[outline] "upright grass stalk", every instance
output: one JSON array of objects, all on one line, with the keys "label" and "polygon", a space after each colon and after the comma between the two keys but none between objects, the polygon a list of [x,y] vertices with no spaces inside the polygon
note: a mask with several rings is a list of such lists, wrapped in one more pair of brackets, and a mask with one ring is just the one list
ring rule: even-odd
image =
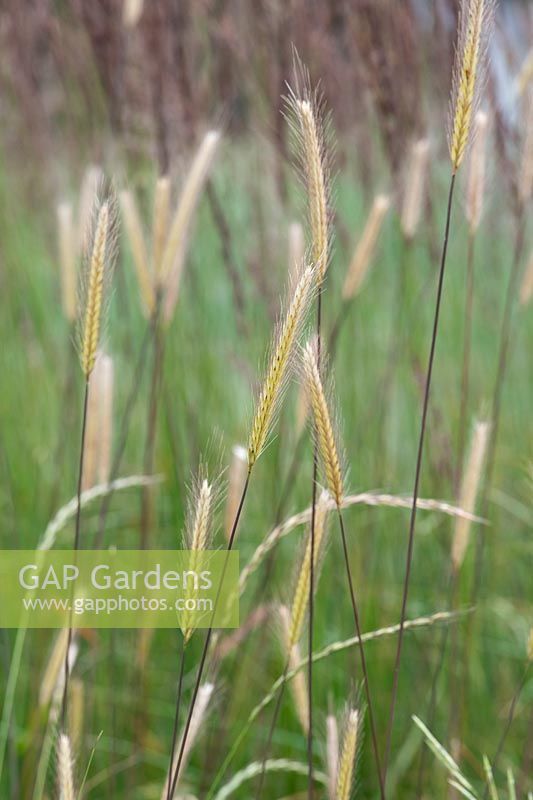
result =
[{"label": "upright grass stalk", "polygon": [[[115,217],[113,200],[109,197],[102,201],[97,201],[93,235],[88,258],[81,308],[83,313],[80,329],[80,360],[85,382],[79,460],[77,492],[77,507],[73,550],[75,563],[79,549],[81,529],[81,501],[90,377],[95,365],[105,309],[107,292],[113,265],[115,245]],[[68,655],[72,638],[72,610],[69,615],[68,636],[64,664],[64,685],[61,712],[62,727],[65,727],[67,709],[69,674],[69,662]]]},{"label": "upright grass stalk", "polygon": [[[248,443],[248,470],[228,541],[227,553],[231,552],[236,538],[239,522],[247,495],[254,466],[266,447],[268,438],[276,419],[292,369],[296,347],[313,297],[316,284],[316,272],[314,267],[306,267],[292,295],[291,301],[279,327],[275,333],[265,377],[256,402]],[[170,798],[173,798],[185,750],[200,686],[208,655],[213,629],[211,625],[207,631],[201,656],[174,772],[170,782]],[[212,620],[217,609],[220,592],[224,581],[227,562],[226,558],[214,603]]]},{"label": "upright grass stalk", "polygon": [[[308,228],[311,242],[310,251],[316,268],[318,293],[316,311],[316,331],[319,365],[321,356],[322,291],[330,256],[329,204],[330,200],[330,174],[328,144],[329,130],[329,118],[323,113],[321,96],[318,91],[311,91],[308,73],[300,62],[296,60],[297,78],[296,90],[289,89],[287,100],[287,111],[296,145],[298,164],[305,188]],[[314,783],[313,774],[313,666],[312,661],[314,622],[314,582],[316,515],[318,464],[318,453],[315,445],[313,457],[312,496],[310,535],[311,546],[308,603],[309,611],[308,644],[309,657],[308,668],[308,735],[307,739],[308,775],[308,799],[312,800]]]},{"label": "upright grass stalk", "polygon": [[[318,562],[324,549],[327,532],[327,504],[328,496],[327,492],[323,492],[317,504],[315,522],[315,534],[314,541],[309,537],[306,544],[298,572],[292,599],[290,610],[283,606],[279,609],[283,640],[286,657],[283,675],[287,675],[288,671],[300,662],[297,652],[308,608],[309,596],[309,586],[311,578],[311,568],[315,577],[315,590]],[[262,793],[266,771],[266,763],[269,756],[272,739],[279,713],[285,688],[285,680],[280,687],[265,746],[257,792],[255,800],[260,800]],[[309,708],[307,704],[305,723],[303,727],[307,734],[309,729]],[[312,552],[314,561],[311,565]],[[307,696],[304,702],[309,702]]]},{"label": "upright grass stalk", "polygon": [[390,754],[392,734],[397,697],[402,650],[413,554],[417,507],[428,409],[439,324],[456,176],[466,153],[470,138],[473,114],[479,91],[479,80],[483,65],[484,43],[488,35],[493,6],[492,0],[462,0],[460,15],[458,44],[454,69],[449,144],[451,171],[443,242],[428,362],[426,372],[421,421],[416,460],[413,498],[409,526],[405,573],[400,616],[400,627],[395,660],[384,764],[384,780],[385,786]]},{"label": "upright grass stalk", "polygon": [[[201,467],[199,476],[193,485],[189,502],[188,517],[185,535],[185,545],[193,554],[190,569],[196,570],[198,563],[198,555],[208,549],[212,536],[212,521],[216,498],[214,488],[203,475],[204,471]],[[180,665],[178,679],[172,739],[168,775],[172,775],[181,705],[183,679],[185,663],[186,648],[193,634],[193,628],[186,616],[182,625],[182,645],[179,660]],[[170,780],[167,784],[167,800],[170,800]]]},{"label": "upright grass stalk", "polygon": [[303,352],[303,374],[313,414],[315,440],[324,471],[329,491],[335,501],[351,603],[358,642],[365,694],[367,703],[373,750],[376,764],[381,800],[385,799],[385,791],[380,759],[373,705],[371,694],[358,607],[349,560],[349,554],[342,510],[344,495],[344,483],[340,452],[334,425],[320,375],[316,350],[312,343],[308,343]]}]

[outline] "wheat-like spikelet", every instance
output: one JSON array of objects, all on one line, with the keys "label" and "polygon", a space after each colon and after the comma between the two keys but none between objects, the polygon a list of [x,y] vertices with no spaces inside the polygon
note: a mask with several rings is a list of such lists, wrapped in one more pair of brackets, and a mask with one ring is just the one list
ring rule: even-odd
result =
[{"label": "wheat-like spikelet", "polygon": [[290,305],[275,337],[265,378],[258,398],[252,423],[248,449],[248,464],[251,469],[263,451],[277,412],[290,371],[299,335],[312,299],[315,282],[315,269],[309,266],[304,271],[294,291]]},{"label": "wheat-like spikelet", "polygon": [[68,711],[69,723],[68,728],[74,752],[79,752],[82,739],[84,716],[85,694],[85,687],[83,681],[78,678],[71,678],[69,687],[70,697]]},{"label": "wheat-like spikelet", "polygon": [[305,259],[305,238],[303,229],[301,224],[297,222],[293,222],[289,225],[288,234],[288,260],[290,283],[293,287],[296,283],[301,269],[301,265]]},{"label": "wheat-like spikelet", "polygon": [[482,214],[485,188],[486,156],[486,150],[488,127],[488,115],[483,111],[478,111],[475,116],[474,129],[474,139],[471,153],[467,189],[466,215],[470,228],[471,235],[475,232],[479,226]]},{"label": "wheat-like spikelet", "polygon": [[303,374],[313,413],[314,429],[316,434],[319,453],[323,464],[328,487],[338,507],[341,507],[344,493],[340,454],[334,427],[319,371],[315,345],[309,341],[302,352]]},{"label": "wheat-like spikelet", "polygon": [[83,317],[81,335],[81,363],[83,372],[87,381],[94,367],[102,324],[103,310],[107,285],[112,267],[114,246],[114,212],[112,200],[108,198],[99,204],[96,217],[95,231],[87,267],[86,285],[84,291],[82,311]]},{"label": "wheat-like spikelet", "polygon": [[73,775],[73,762],[71,744],[69,736],[64,733],[60,733],[57,742],[57,770],[58,800],[75,800],[75,793]]},{"label": "wheat-like spikelet", "polygon": [[326,758],[328,782],[328,800],[336,800],[336,790],[338,773],[339,755],[339,739],[337,719],[334,714],[328,714],[326,721]]},{"label": "wheat-like spikelet", "polygon": [[320,285],[324,279],[329,259],[329,236],[328,213],[329,191],[329,171],[327,163],[327,153],[319,101],[309,90],[306,77],[306,87],[300,95],[291,90],[288,99],[288,106],[297,141],[299,162],[305,181],[308,212],[308,221],[311,238],[311,258],[317,269],[317,279]]},{"label": "wheat-like spikelet", "polygon": [[161,282],[165,287],[164,310],[164,320],[167,325],[170,321],[178,298],[181,279],[185,260],[192,222],[202,189],[206,181],[220,141],[220,133],[214,129],[206,134],[194,159],[184,185],[170,229],[162,260],[161,271]]},{"label": "wheat-like spikelet", "polygon": [[[290,683],[290,689],[292,696],[297,717],[305,734],[307,734],[309,728],[308,697],[306,678],[304,671],[299,671]],[[286,605],[281,605],[278,609],[281,625],[282,640],[286,658],[286,662],[289,670],[295,669],[300,663],[302,658],[298,642],[291,644],[290,639],[291,615],[289,610]]]},{"label": "wheat-like spikelet", "polygon": [[100,167],[93,165],[88,165],[83,176],[78,207],[77,244],[77,253],[83,253],[87,251],[89,245],[87,240],[91,232],[91,219],[98,191],[103,181],[103,176]]},{"label": "wheat-like spikelet", "polygon": [[229,540],[244,486],[248,469],[247,449],[240,445],[235,445],[232,449],[232,456],[229,471],[227,497],[225,513],[225,524],[224,528],[227,541]]},{"label": "wheat-like spikelet", "polygon": [[122,190],[120,194],[120,204],[125,227],[129,240],[136,271],[143,310],[149,317],[153,314],[155,303],[155,296],[145,240],[138,208],[133,193],[129,190]]},{"label": "wheat-like spikelet", "polygon": [[76,240],[73,222],[72,206],[65,202],[59,204],[57,210],[59,255],[61,272],[61,295],[63,311],[67,320],[71,323],[75,322],[77,308],[76,285],[77,281],[76,274]]},{"label": "wheat-like spikelet", "polygon": [[423,138],[413,144],[409,164],[401,214],[401,225],[403,234],[406,240],[410,241],[415,237],[421,217],[424,202],[430,149],[430,144],[428,138]]},{"label": "wheat-like spikelet", "polygon": [[[290,651],[299,641],[306,616],[309,597],[311,566],[311,539],[308,534],[303,557],[297,573],[297,578],[290,611],[290,623],[288,633],[287,646]],[[316,507],[314,546],[314,557],[313,561],[315,578],[314,588],[316,591],[318,566],[325,544],[327,533],[328,492],[322,491]]]},{"label": "wheat-like spikelet", "polygon": [[[490,431],[490,423],[483,421],[476,421],[473,433],[471,447],[464,475],[461,489],[460,502],[461,507],[472,514],[475,510],[476,500],[481,480]],[[451,555],[453,568],[457,573],[463,562],[467,547],[471,525],[471,521],[463,518],[456,519]]]},{"label": "wheat-like spikelet", "polygon": [[[193,571],[198,570],[198,556],[208,548],[212,534],[212,520],[215,503],[215,489],[202,474],[202,469],[199,477],[194,484],[189,502],[188,521],[185,534],[186,547],[193,552],[188,568]],[[191,637],[194,630],[189,616],[185,615],[183,625],[184,643],[187,644]]]},{"label": "wheat-like spikelet", "polygon": [[[176,784],[176,788],[185,770],[187,761],[191,751],[197,739],[207,715],[214,690],[214,683],[204,683],[199,689],[184,749]],[[181,743],[176,749],[175,757],[172,764],[166,779],[161,796],[161,800],[166,800],[168,791],[168,786],[174,774],[177,763],[178,755],[181,748]]]},{"label": "wheat-like spikelet", "polygon": [[533,295],[533,251],[531,254],[522,279],[519,296],[521,305],[526,306]]},{"label": "wheat-like spikelet", "polygon": [[375,199],[363,232],[349,265],[342,291],[342,296],[345,301],[352,299],[360,290],[372,261],[378,239],[386,214],[390,207],[390,196],[379,194]]},{"label": "wheat-like spikelet", "polygon": [[454,69],[449,146],[453,174],[455,174],[462,162],[470,139],[472,118],[479,93],[479,85],[481,81],[484,57],[484,47],[493,14],[493,0],[462,0],[460,12],[459,38]]},{"label": "wheat-like spikelet", "polygon": [[519,179],[519,198],[522,205],[525,208],[531,197],[533,188],[533,88],[528,93],[526,100],[527,105],[526,110],[525,131],[520,168]]},{"label": "wheat-like spikelet", "polygon": [[156,183],[154,198],[153,220],[152,229],[152,261],[156,284],[158,284],[159,275],[162,265],[163,255],[168,233],[169,214],[170,210],[171,188],[170,178],[167,176],[160,176]]},{"label": "wheat-like spikelet", "polygon": [[353,786],[358,743],[359,712],[355,709],[349,709],[343,731],[341,754],[339,760],[336,793],[336,800],[349,800],[351,795]]}]

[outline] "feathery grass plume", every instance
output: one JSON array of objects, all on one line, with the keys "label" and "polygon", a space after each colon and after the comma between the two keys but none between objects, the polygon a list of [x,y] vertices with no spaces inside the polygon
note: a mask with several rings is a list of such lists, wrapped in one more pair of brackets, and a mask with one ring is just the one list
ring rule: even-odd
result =
[{"label": "feathery grass plume", "polygon": [[531,254],[521,282],[519,297],[520,305],[525,306],[529,303],[533,295],[533,251]]},{"label": "feathery grass plume", "polygon": [[60,733],[57,742],[57,770],[58,796],[59,800],[75,800],[76,795],[74,787],[73,772],[73,762],[71,744],[69,736],[64,733]]},{"label": "feathery grass plume", "polygon": [[[188,518],[185,534],[186,547],[193,552],[189,568],[193,571],[197,569],[197,555],[208,549],[212,534],[212,520],[215,503],[215,493],[214,488],[202,474],[202,470],[192,489],[189,501]],[[183,625],[184,645],[188,644],[194,629],[185,615]]]},{"label": "feathery grass plume", "polygon": [[225,513],[225,531],[226,539],[229,540],[232,528],[246,479],[248,467],[247,449],[240,445],[235,445],[232,449],[232,456],[229,471],[227,497]]},{"label": "feathery grass plume", "polygon": [[305,383],[313,412],[314,428],[316,434],[319,452],[323,464],[329,490],[339,508],[342,504],[344,492],[340,453],[333,422],[330,413],[318,366],[316,348],[312,342],[308,342],[302,353],[303,371]]},{"label": "feathery grass plume", "polygon": [[295,427],[296,437],[299,439],[305,425],[309,411],[309,399],[304,384],[299,384],[296,403],[296,412]]},{"label": "feathery grass plume", "polygon": [[[186,767],[187,760],[204,723],[207,715],[214,690],[214,684],[207,682],[200,686],[197,697],[188,731],[177,780],[174,791]],[[161,796],[161,800],[166,800],[168,793],[168,785],[174,773],[177,764],[175,759],[166,779]],[[181,748],[177,748],[178,753]]]},{"label": "feathery grass plume", "polygon": [[360,290],[372,261],[380,232],[386,215],[390,207],[390,199],[388,195],[378,194],[375,199],[364,229],[348,268],[342,291],[343,300],[347,301],[352,299]]},{"label": "feathery grass plume", "polygon": [[328,714],[326,721],[326,757],[328,781],[328,800],[336,800],[336,790],[338,773],[339,751],[339,740],[337,720],[334,714]]},{"label": "feathery grass plume", "polygon": [[248,446],[248,465],[250,470],[263,451],[276,416],[291,369],[296,345],[314,293],[316,270],[312,267],[306,267],[294,291],[291,302],[275,336],[266,374],[256,405]]},{"label": "feathery grass plume", "polygon": [[73,323],[76,318],[77,305],[76,288],[77,280],[76,257],[76,241],[74,229],[72,207],[70,203],[64,202],[58,205],[57,210],[59,255],[61,272],[61,295],[63,311],[68,322]]},{"label": "feathery grass plume", "polygon": [[94,233],[90,247],[83,290],[83,298],[81,306],[80,353],[82,370],[87,381],[95,365],[96,356],[103,320],[107,289],[112,271],[115,252],[115,214],[113,198],[109,196],[105,200],[97,202],[94,229]]},{"label": "feathery grass plume", "polygon": [[[289,670],[295,669],[300,663],[302,659],[300,649],[298,642],[291,644],[291,613],[287,606],[282,605],[278,607],[278,612],[281,624],[281,636],[286,658],[286,662]],[[309,727],[308,705],[307,696],[308,696],[305,672],[300,669],[289,684],[297,716],[304,733],[307,734]]]},{"label": "feathery grass plume", "polygon": [[453,175],[457,172],[462,162],[470,140],[473,114],[477,103],[484,64],[485,48],[493,16],[494,4],[493,0],[461,0],[459,34],[453,76],[453,86],[450,119],[449,148]]},{"label": "feathery grass plume", "polygon": [[77,247],[78,253],[83,253],[87,251],[88,247],[87,239],[91,231],[91,218],[93,213],[95,198],[98,194],[98,190],[102,183],[103,177],[100,167],[93,165],[89,165],[86,169],[82,181],[78,206]]},{"label": "feathery grass plume", "polygon": [[139,213],[133,193],[129,190],[122,190],[120,194],[120,203],[125,229],[127,233],[136,270],[143,310],[148,317],[152,316],[155,304],[155,295],[153,285],[153,279],[149,264],[145,238]]},{"label": "feathery grass plume", "polygon": [[525,101],[527,106],[526,110],[525,131],[519,177],[519,199],[524,208],[531,198],[533,187],[533,87],[529,92]]},{"label": "feathery grass plume", "polygon": [[347,714],[342,737],[342,744],[338,767],[338,771],[336,791],[336,800],[350,800],[354,779],[356,759],[357,758],[359,719],[360,717],[358,709],[350,709]]},{"label": "feathery grass plume", "polygon": [[207,132],[194,159],[182,190],[172,223],[163,255],[161,269],[161,282],[165,286],[164,309],[164,320],[167,325],[170,321],[178,298],[181,279],[187,251],[193,217],[204,185],[206,181],[221,138],[220,131],[212,130]]},{"label": "feathery grass plume", "polygon": [[[287,637],[287,647],[289,651],[297,644],[301,637],[303,627],[307,612],[309,597],[309,588],[311,569],[311,538],[306,535],[306,544],[302,560],[297,573],[297,578],[290,610],[290,622]],[[315,581],[314,590],[316,591],[318,568],[320,560],[326,544],[327,536],[327,522],[329,493],[323,490],[317,502],[315,524],[314,569]]]},{"label": "feathery grass plume", "polygon": [[158,278],[161,268],[164,250],[167,238],[171,195],[171,184],[170,179],[167,175],[158,177],[155,189],[154,200],[152,231],[152,261],[156,284],[158,286]]},{"label": "feathery grass plume", "polygon": [[84,715],[85,695],[85,687],[83,681],[78,678],[71,678],[70,686],[69,727],[70,735],[73,751],[78,753],[82,739]]},{"label": "feathery grass plume", "polygon": [[488,114],[483,111],[478,111],[475,116],[473,142],[470,160],[467,189],[466,215],[470,228],[471,236],[479,226],[482,214],[485,188],[486,154],[488,127]]},{"label": "feathery grass plume", "polygon": [[290,86],[286,102],[288,118],[295,138],[298,164],[306,188],[308,223],[311,239],[311,258],[317,269],[317,280],[319,285],[323,282],[329,261],[330,240],[329,227],[330,174],[327,145],[329,124],[329,118],[324,116],[319,90],[311,91],[308,72],[301,64],[297,63],[298,76],[297,85],[294,91]]},{"label": "feathery grass plume", "polygon": [[305,238],[303,229],[301,224],[297,222],[293,222],[289,224],[288,235],[288,260],[290,284],[294,286],[300,273],[301,265],[305,259]]},{"label": "feathery grass plume", "polygon": [[[475,511],[476,500],[481,481],[490,432],[490,423],[486,421],[476,421],[474,427],[471,446],[462,484],[459,505],[465,510],[471,513]],[[471,521],[463,518],[456,519],[451,556],[453,569],[456,573],[462,565],[468,544]]]},{"label": "feathery grass plume", "polygon": [[410,241],[415,237],[421,217],[424,201],[430,150],[430,143],[428,138],[422,138],[413,144],[409,162],[401,214],[401,229],[406,240]]}]

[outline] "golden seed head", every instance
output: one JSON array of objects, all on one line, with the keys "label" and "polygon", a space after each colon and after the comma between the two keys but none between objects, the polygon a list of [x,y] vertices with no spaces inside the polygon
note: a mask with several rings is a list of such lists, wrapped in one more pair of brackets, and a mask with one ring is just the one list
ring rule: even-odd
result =
[{"label": "golden seed head", "polygon": [[350,709],[348,713],[344,729],[341,752],[339,761],[338,770],[336,796],[337,800],[349,800],[352,792],[354,777],[358,743],[359,712],[355,709]]},{"label": "golden seed head", "polygon": [[[490,431],[490,423],[483,421],[476,421],[473,433],[471,447],[463,478],[459,503],[461,508],[471,514],[475,512],[476,501],[481,481]],[[458,571],[462,565],[467,549],[472,521],[463,517],[456,518],[451,557],[454,571]]]},{"label": "golden seed head", "polygon": [[104,296],[112,267],[113,255],[113,235],[114,217],[110,198],[105,200],[99,206],[96,218],[95,230],[87,268],[86,283],[84,290],[83,316],[81,338],[81,363],[84,376],[88,379],[94,367],[98,347],[102,324]]},{"label": "golden seed head", "polygon": [[337,720],[333,714],[328,714],[326,721],[326,753],[328,784],[328,800],[336,800],[336,789],[338,773],[339,751],[339,740]]},{"label": "golden seed head", "polygon": [[463,160],[470,138],[472,117],[477,99],[481,72],[483,67],[484,45],[489,30],[493,5],[492,0],[462,0],[460,15],[460,23],[459,38],[454,69],[454,85],[451,112],[451,128],[449,144],[452,172],[456,173]]},{"label": "golden seed head", "polygon": [[348,268],[342,292],[342,297],[346,301],[351,299],[360,291],[373,258],[376,246],[383,223],[390,206],[390,199],[388,195],[378,194],[375,199],[364,229],[353,255],[352,259]]},{"label": "golden seed head", "polygon": [[67,734],[61,733],[58,738],[57,747],[57,773],[59,800],[75,800],[75,794],[73,776],[73,763],[70,739]]},{"label": "golden seed head", "polygon": [[299,135],[302,151],[300,156],[304,171],[306,183],[309,224],[312,240],[311,254],[313,262],[317,268],[317,277],[319,284],[323,281],[327,269],[329,258],[328,203],[329,190],[328,185],[328,172],[325,164],[324,137],[321,128],[321,121],[315,104],[309,99],[294,99],[294,104],[299,127]]},{"label": "golden seed head", "polygon": [[251,469],[263,451],[281,401],[286,383],[290,373],[294,354],[300,332],[312,299],[315,282],[315,270],[309,266],[304,271],[296,287],[288,310],[275,336],[267,371],[257,403],[252,423],[248,449],[248,464]]},{"label": "golden seed head", "polygon": [[344,491],[341,464],[335,431],[323,386],[321,379],[314,345],[310,341],[303,350],[303,371],[305,383],[313,412],[314,428],[317,439],[318,449],[324,469],[328,487],[337,505],[341,507]]}]

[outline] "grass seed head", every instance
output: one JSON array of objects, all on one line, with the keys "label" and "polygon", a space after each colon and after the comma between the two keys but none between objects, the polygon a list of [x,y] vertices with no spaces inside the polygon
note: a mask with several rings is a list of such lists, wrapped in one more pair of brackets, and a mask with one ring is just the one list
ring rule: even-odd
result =
[{"label": "grass seed head", "polygon": [[357,245],[348,268],[342,291],[342,296],[345,301],[351,300],[360,290],[373,260],[376,247],[385,217],[390,207],[390,196],[381,194],[376,196],[361,237]]}]

